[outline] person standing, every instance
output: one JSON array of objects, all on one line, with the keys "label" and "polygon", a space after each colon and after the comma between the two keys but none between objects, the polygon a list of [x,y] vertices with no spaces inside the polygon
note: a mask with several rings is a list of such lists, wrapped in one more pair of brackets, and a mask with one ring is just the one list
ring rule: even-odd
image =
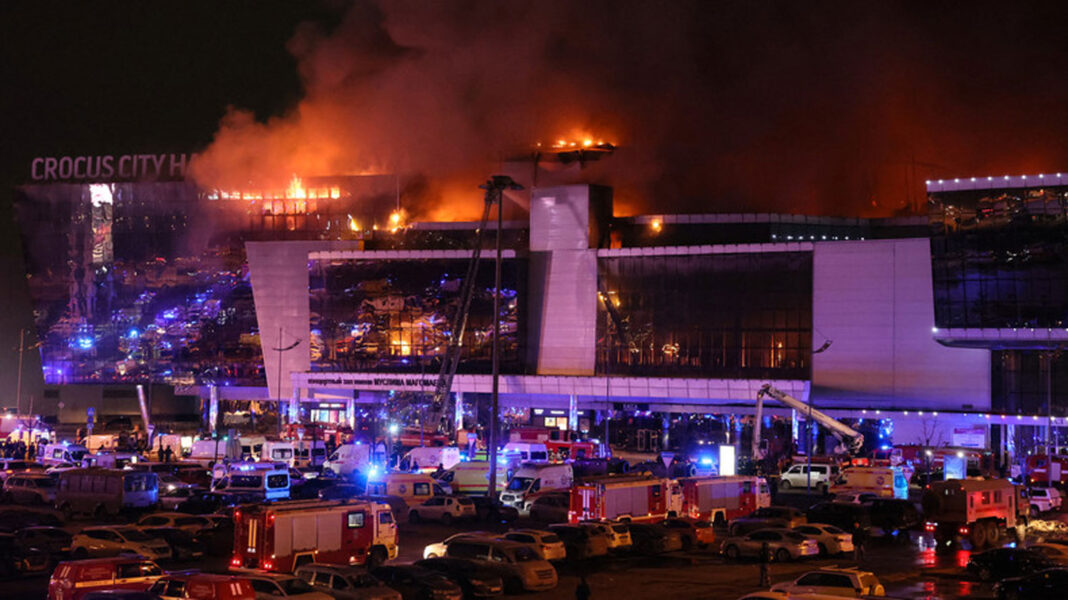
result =
[{"label": "person standing", "polygon": [[760,587],[765,588],[771,587],[770,572],[771,550],[768,542],[763,542],[761,546],[760,555]]},{"label": "person standing", "polygon": [[867,540],[867,532],[865,528],[860,525],[859,521],[855,521],[853,524],[852,540],[854,548],[854,560],[859,562],[865,559],[865,549],[864,547]]},{"label": "person standing", "polygon": [[164,454],[164,462],[171,462],[173,455],[173,451],[170,445],[167,445]]},{"label": "person standing", "polygon": [[580,581],[577,586],[575,592],[575,596],[576,600],[589,600],[591,597],[591,589],[584,574],[580,576]]}]

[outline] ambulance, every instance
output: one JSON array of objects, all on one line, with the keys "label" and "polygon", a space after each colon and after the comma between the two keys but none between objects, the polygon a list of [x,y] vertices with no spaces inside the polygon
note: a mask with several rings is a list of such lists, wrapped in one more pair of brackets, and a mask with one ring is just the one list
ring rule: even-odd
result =
[{"label": "ambulance", "polygon": [[839,495],[868,493],[884,498],[908,499],[908,480],[902,467],[850,467],[843,470],[837,478],[833,480],[829,490],[831,494]]}]

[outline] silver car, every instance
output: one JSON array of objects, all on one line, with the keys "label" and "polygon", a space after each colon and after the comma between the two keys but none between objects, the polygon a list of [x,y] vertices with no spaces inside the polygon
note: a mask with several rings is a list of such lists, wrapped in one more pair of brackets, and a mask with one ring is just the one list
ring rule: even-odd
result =
[{"label": "silver car", "polygon": [[364,568],[317,563],[302,565],[294,574],[316,590],[322,591],[339,600],[402,600],[401,594],[371,575]]},{"label": "silver car", "polygon": [[818,542],[803,535],[787,529],[775,528],[758,530],[746,535],[729,537],[723,541],[722,550],[725,557],[732,560],[744,557],[754,557],[759,558],[764,544],[768,544],[772,560],[783,562],[818,555],[819,549]]},{"label": "silver car", "polygon": [[854,550],[851,534],[833,525],[821,524],[807,524],[792,528],[792,530],[816,541],[821,555],[834,555],[851,552]]}]

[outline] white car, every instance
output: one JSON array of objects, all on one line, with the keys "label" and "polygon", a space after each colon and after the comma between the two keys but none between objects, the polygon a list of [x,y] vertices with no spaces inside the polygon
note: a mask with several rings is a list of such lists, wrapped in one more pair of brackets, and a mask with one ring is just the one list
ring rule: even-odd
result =
[{"label": "white car", "polygon": [[163,540],[152,537],[133,527],[126,526],[114,527],[103,526],[86,528],[74,536],[71,545],[71,556],[77,560],[93,557],[106,557],[129,553],[140,555],[153,560],[170,558],[172,554],[170,546]]},{"label": "white car", "polygon": [[605,535],[608,540],[608,546],[610,550],[617,549],[628,549],[632,547],[633,543],[629,528],[625,523],[615,522],[586,521],[578,523],[582,526],[595,530]]},{"label": "white car", "polygon": [[429,520],[438,521],[447,525],[456,520],[477,518],[477,513],[474,502],[470,498],[459,496],[435,496],[414,507],[409,512],[409,522],[416,523],[422,520]]},{"label": "white car", "polygon": [[851,534],[835,526],[834,525],[818,524],[807,524],[795,527],[791,530],[816,541],[819,545],[820,554],[827,555],[835,555],[854,551]]},{"label": "white car", "polygon": [[175,512],[173,513],[155,513],[144,516],[136,523],[136,527],[171,527],[181,529],[189,533],[194,534],[205,529],[212,528],[214,524],[211,520],[202,516]]},{"label": "white car", "polygon": [[862,571],[855,569],[825,568],[804,573],[794,581],[776,584],[772,586],[771,591],[785,592],[790,595],[815,594],[858,598],[864,596],[885,596],[885,590],[883,586],[872,572]]},{"label": "white car", "polygon": [[1055,488],[1049,487],[1036,487],[1029,490],[1030,500],[1030,507],[1032,516],[1036,516],[1040,513],[1061,509],[1063,498],[1059,491]]},{"label": "white car", "polygon": [[805,464],[795,464],[781,474],[778,489],[783,492],[792,489],[806,489],[809,485],[813,489],[826,494],[832,481],[838,477],[839,469],[836,465],[816,464],[811,464],[811,479],[809,466]]},{"label": "white car", "polygon": [[184,481],[169,473],[158,473],[158,486],[161,494],[166,491],[173,491],[179,489],[196,487],[195,485]]},{"label": "white car", "polygon": [[445,557],[448,544],[455,540],[462,538],[476,538],[491,539],[496,538],[498,534],[484,531],[472,531],[454,534],[441,542],[432,543],[425,546],[423,554],[423,559]]},{"label": "white car", "polygon": [[563,560],[566,556],[566,549],[564,543],[556,534],[546,531],[531,529],[520,529],[507,532],[500,538],[529,545],[546,561]]},{"label": "white car", "polygon": [[259,573],[241,575],[249,580],[255,593],[256,600],[275,600],[281,598],[296,600],[333,600],[332,596],[322,591],[317,590],[302,579],[291,575]]}]

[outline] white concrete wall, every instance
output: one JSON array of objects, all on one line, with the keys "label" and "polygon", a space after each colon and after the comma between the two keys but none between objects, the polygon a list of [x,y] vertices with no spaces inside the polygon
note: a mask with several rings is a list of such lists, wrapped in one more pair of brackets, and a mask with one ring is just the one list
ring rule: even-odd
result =
[{"label": "white concrete wall", "polygon": [[815,243],[814,256],[813,307],[813,346],[818,348],[827,338],[833,342],[825,352],[813,356],[813,398],[817,406],[976,410],[990,409],[990,353],[986,350],[947,348],[933,341],[933,299],[929,239],[904,239]]},{"label": "white concrete wall", "polygon": [[596,348],[597,290],[597,262],[596,249],[590,249],[589,237],[591,212],[589,186],[564,186],[533,190],[531,203],[529,313],[528,335],[530,354],[538,375],[593,375],[595,368]]}]

